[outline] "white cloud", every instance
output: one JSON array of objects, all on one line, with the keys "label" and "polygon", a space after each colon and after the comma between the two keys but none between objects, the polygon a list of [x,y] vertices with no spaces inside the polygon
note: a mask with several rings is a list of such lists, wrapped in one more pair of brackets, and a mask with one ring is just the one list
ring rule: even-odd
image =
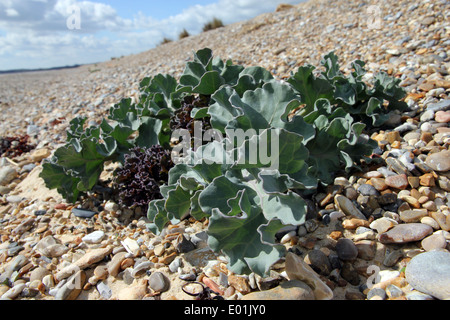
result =
[{"label": "white cloud", "polygon": [[[141,12],[137,13],[133,19],[124,19],[114,8],[107,4],[92,1],[60,0],[1,0],[0,5],[0,70],[22,68],[35,68],[97,62],[107,60],[114,56],[118,56],[145,51],[155,46],[165,37],[176,39],[181,30],[185,27],[192,35],[201,32],[203,25],[214,17],[220,18],[227,24],[251,18],[259,14],[272,11],[281,3],[298,3],[303,0],[219,0],[215,3],[203,6],[197,5],[184,10],[180,13],[163,20],[158,20]],[[70,8],[75,5],[79,7],[81,20],[81,30],[68,30],[66,21],[72,12]]]},{"label": "white cloud", "polygon": [[7,8],[6,10],[5,8],[6,15],[9,17],[15,17],[19,16],[19,14],[15,9],[11,8]]}]

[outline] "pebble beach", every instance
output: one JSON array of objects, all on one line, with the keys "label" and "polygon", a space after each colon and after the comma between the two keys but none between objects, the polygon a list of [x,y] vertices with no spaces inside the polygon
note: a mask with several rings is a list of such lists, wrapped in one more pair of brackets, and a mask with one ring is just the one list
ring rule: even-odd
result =
[{"label": "pebble beach", "polygon": [[[418,1],[394,0],[378,1],[311,0],[294,6],[282,5],[275,12],[168,43],[135,55],[113,58],[109,61],[68,69],[8,74],[0,74],[0,137],[28,135],[35,148],[16,157],[1,157],[0,164],[0,300],[190,300],[195,299],[182,290],[189,281],[200,282],[229,300],[450,300],[450,26],[450,2],[443,0]],[[39,175],[43,161],[66,142],[66,131],[72,118],[86,116],[90,124],[100,124],[112,106],[124,98],[139,99],[139,84],[142,79],[162,73],[179,78],[194,52],[206,47],[211,48],[215,56],[243,65],[264,67],[278,79],[284,79],[305,64],[319,66],[322,56],[334,50],[345,73],[351,71],[350,63],[357,59],[366,62],[367,81],[381,70],[399,79],[407,95],[408,110],[390,118],[384,129],[368,133],[379,144],[373,154],[384,160],[381,165],[364,167],[364,171],[335,177],[333,184],[321,189],[309,200],[306,224],[298,227],[288,227],[277,233],[277,239],[289,252],[271,268],[269,276],[234,274],[228,270],[225,256],[211,250],[207,243],[207,220],[197,221],[190,217],[177,225],[170,225],[158,236],[147,229],[148,219],[140,210],[123,207],[105,194],[100,200],[95,196],[74,204],[68,203],[54,190],[48,190]],[[113,164],[106,167],[101,179],[110,179],[114,168]]]}]

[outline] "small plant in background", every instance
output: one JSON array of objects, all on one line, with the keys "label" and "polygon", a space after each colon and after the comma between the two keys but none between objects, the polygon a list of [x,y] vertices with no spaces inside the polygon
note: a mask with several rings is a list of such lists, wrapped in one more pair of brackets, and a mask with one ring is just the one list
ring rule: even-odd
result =
[{"label": "small plant in background", "polygon": [[162,41],[161,40],[160,45],[163,45],[168,43],[173,42],[173,40],[169,38],[165,37],[164,37]]},{"label": "small plant in background", "polygon": [[183,31],[179,34],[179,38],[180,40],[186,38],[190,36],[189,32],[185,29],[183,29]]},{"label": "small plant in background", "polygon": [[206,23],[203,28],[203,32],[205,32],[219,28],[224,27],[223,21],[217,18],[213,18],[211,21]]}]

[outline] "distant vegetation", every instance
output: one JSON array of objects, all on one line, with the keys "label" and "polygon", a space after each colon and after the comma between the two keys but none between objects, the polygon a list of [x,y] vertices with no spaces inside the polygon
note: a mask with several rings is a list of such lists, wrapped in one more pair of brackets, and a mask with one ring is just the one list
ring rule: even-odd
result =
[{"label": "distant vegetation", "polygon": [[189,32],[185,29],[183,29],[183,31],[179,34],[179,38],[180,40],[186,38],[190,36]]},{"label": "distant vegetation", "polygon": [[217,18],[214,18],[213,20],[205,24],[203,28],[203,32],[204,32],[219,28],[224,27],[223,21]]},{"label": "distant vegetation", "polygon": [[166,44],[172,42],[173,42],[173,40],[166,37],[163,37],[165,38],[161,41],[160,45]]}]

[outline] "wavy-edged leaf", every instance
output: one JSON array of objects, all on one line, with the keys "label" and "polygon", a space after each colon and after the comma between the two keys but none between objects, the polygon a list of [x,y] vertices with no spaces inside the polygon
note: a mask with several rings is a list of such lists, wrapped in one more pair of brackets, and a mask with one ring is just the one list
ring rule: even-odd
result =
[{"label": "wavy-edged leaf", "polygon": [[228,269],[238,274],[254,272],[260,275],[266,274],[272,264],[281,258],[284,251],[283,246],[262,242],[262,236],[260,232],[265,233],[264,238],[274,238],[276,227],[280,227],[280,225],[270,228],[258,229],[268,223],[260,210],[257,206],[253,206],[245,191],[240,193],[240,200],[239,204],[242,211],[240,216],[235,215],[231,216],[224,214],[217,208],[213,209],[208,229],[208,244],[213,250],[217,251],[221,250],[226,253],[229,259]]}]

